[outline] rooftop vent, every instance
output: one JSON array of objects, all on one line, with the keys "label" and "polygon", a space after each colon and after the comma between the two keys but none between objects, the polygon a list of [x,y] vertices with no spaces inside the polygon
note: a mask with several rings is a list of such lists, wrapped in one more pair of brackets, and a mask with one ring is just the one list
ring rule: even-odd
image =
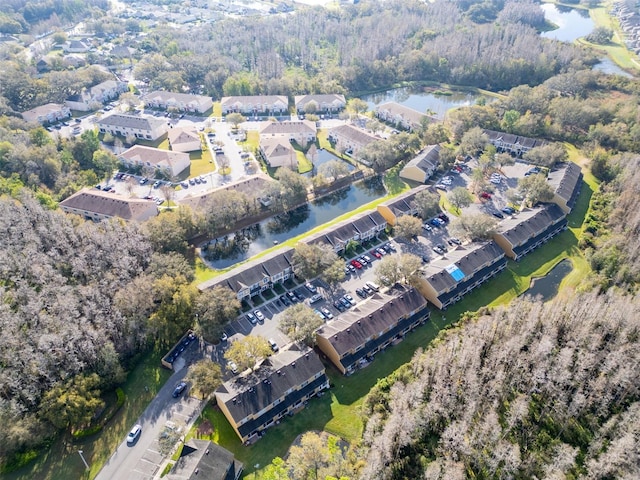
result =
[{"label": "rooftop vent", "polygon": [[294,369],[296,365],[296,363],[295,362],[291,362],[293,363],[291,364]]},{"label": "rooftop vent", "polygon": [[278,374],[276,375],[281,375],[281,371],[279,370],[278,369],[276,373]]},{"label": "rooftop vent", "polygon": [[349,328],[346,330],[348,334],[349,332],[350,334],[350,328]]}]

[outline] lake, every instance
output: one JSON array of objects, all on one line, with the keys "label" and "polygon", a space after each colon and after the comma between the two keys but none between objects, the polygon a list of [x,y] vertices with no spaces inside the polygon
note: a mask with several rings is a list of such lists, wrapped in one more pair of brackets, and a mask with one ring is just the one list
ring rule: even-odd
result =
[{"label": "lake", "polygon": [[579,38],[584,37],[593,31],[595,25],[589,14],[588,10],[569,8],[546,3],[540,6],[544,12],[546,20],[558,26],[555,30],[540,33],[542,37],[549,38],[565,42],[573,42]]},{"label": "lake", "polygon": [[[343,160],[327,150],[318,148],[312,159],[308,152],[307,157],[312,162],[317,173],[319,167],[324,164],[332,160],[336,160],[345,165],[349,172],[353,171],[356,168],[352,164]],[[313,175],[313,172],[308,172],[302,175],[309,178]]]},{"label": "lake", "polygon": [[445,95],[435,93],[431,88],[418,86],[414,87],[403,87],[363,96],[362,100],[366,101],[370,110],[374,110],[376,106],[386,102],[395,102],[423,113],[428,112],[443,120],[447,111],[453,108],[464,106],[469,106],[475,104],[478,98],[483,97],[487,102],[491,101],[491,97],[486,97],[474,93],[456,92]]},{"label": "lake", "polygon": [[530,287],[523,295],[529,296],[535,298],[539,298],[544,302],[545,302],[553,298],[557,294],[561,281],[572,271],[573,267],[570,261],[566,259],[559,262],[546,276],[533,279],[531,282]]},{"label": "lake", "polygon": [[593,70],[600,71],[606,74],[613,74],[620,75],[627,78],[633,78],[633,75],[624,70],[620,67],[608,57],[604,57],[596,64],[592,66]]},{"label": "lake", "polygon": [[206,264],[211,268],[220,269],[226,268],[251,257],[277,244],[304,233],[318,226],[328,222],[365,204],[387,195],[380,178],[374,177],[372,179],[362,180],[353,184],[345,189],[326,196],[316,201],[298,208],[286,214],[278,215],[253,226],[222,238],[212,240],[208,245],[203,245],[201,249],[201,255]]}]

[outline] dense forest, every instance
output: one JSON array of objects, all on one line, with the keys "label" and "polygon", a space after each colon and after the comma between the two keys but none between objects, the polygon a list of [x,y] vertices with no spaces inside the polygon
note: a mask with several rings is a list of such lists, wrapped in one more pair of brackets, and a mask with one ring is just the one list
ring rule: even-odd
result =
[{"label": "dense forest", "polygon": [[389,379],[381,381],[370,393],[365,406],[368,423],[364,439],[370,446],[363,479],[559,478],[638,478],[640,472],[638,416],[640,412],[639,390],[640,382],[640,301],[637,296],[624,296],[611,292],[603,295],[585,294],[544,304],[521,299],[509,305],[463,321],[459,328],[447,333]]}]

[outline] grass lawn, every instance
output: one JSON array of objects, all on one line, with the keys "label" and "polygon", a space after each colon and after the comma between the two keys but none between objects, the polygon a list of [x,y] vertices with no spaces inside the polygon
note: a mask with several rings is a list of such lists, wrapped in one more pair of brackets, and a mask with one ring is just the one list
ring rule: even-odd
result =
[{"label": "grass lawn", "polygon": [[603,45],[593,44],[582,39],[578,43],[589,46],[596,50],[602,51],[621,67],[633,71],[637,71],[640,67],[637,56],[628,50],[624,43],[622,32],[617,21],[610,16],[607,11],[610,4],[596,8],[589,9],[590,16],[597,26],[609,28],[615,32],[611,42],[607,45]]},{"label": "grass lawn", "polygon": [[191,161],[189,177],[194,177],[211,173],[215,172],[216,168],[215,163],[213,163],[211,153],[208,149],[203,151],[201,150],[193,152],[190,152],[189,156]]},{"label": "grass lawn", "polygon": [[[161,367],[160,362],[163,353],[151,352],[142,357],[137,365],[129,374],[125,383],[122,387],[126,396],[125,403],[102,431],[95,435],[79,441],[73,441],[69,435],[63,435],[54,442],[50,449],[43,451],[43,455],[30,465],[18,471],[1,476],[5,480],[61,480],[91,478],[96,476],[104,464],[122,441],[133,424],[170,376],[171,372]],[[83,450],[84,455],[91,468],[87,475],[77,450]]]}]

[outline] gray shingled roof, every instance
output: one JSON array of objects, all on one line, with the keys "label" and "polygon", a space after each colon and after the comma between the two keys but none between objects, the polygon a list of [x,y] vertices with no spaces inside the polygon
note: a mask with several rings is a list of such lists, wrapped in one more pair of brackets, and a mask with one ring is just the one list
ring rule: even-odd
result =
[{"label": "gray shingled roof", "polygon": [[414,311],[420,310],[427,306],[427,301],[415,288],[397,286],[386,293],[377,293],[362,302],[358,303],[354,308],[342,313],[322,327],[317,331],[317,335],[326,338],[333,346],[341,357],[353,349],[365,344],[368,339],[384,331],[403,317]]},{"label": "gray shingled roof", "polygon": [[120,114],[113,114],[102,118],[96,123],[100,126],[107,126],[138,129],[145,130],[153,130],[164,124],[165,120],[157,118],[144,116],[139,116]]},{"label": "gray shingled roof", "polygon": [[329,134],[337,134],[350,140],[360,145],[367,145],[376,141],[379,141],[380,139],[369,133],[363,130],[358,128],[351,125],[343,125],[330,129]]},{"label": "gray shingled roof", "polygon": [[[271,405],[275,400],[285,396],[290,389],[297,389],[303,382],[320,373],[324,373],[324,367],[317,354],[307,347],[298,347],[293,345],[286,349],[282,349],[276,354],[268,358],[253,372],[246,375],[237,376],[226,382],[216,390],[215,394],[217,398],[225,404],[236,423],[254,414]],[[246,434],[250,433],[260,425],[251,425],[250,431],[242,432]]]},{"label": "gray shingled roof", "polygon": [[381,206],[385,206],[392,210],[395,213],[405,213],[411,210],[414,206],[414,199],[416,194],[428,188],[426,185],[421,185],[417,187],[392,199],[387,201],[380,204]]},{"label": "gray shingled roof", "polygon": [[[430,264],[423,270],[425,279],[429,282],[438,293],[444,292],[452,288],[474,274],[474,273],[504,257],[504,252],[493,240],[482,244],[474,243],[456,247],[456,248],[447,252],[445,256],[432,260]],[[456,267],[463,273],[465,277],[460,280],[456,280],[447,270]]]},{"label": "gray shingled roof", "polygon": [[184,446],[179,457],[170,473],[166,476],[167,480],[194,480],[204,478],[208,480],[220,480],[235,479],[238,474],[242,471],[243,467],[242,463],[236,460],[231,452],[216,444],[208,440],[190,439]]},{"label": "gray shingled roof", "polygon": [[522,244],[535,237],[552,225],[564,218],[565,214],[556,204],[547,204],[536,208],[522,211],[516,216],[511,218],[507,218],[500,223],[498,233],[502,234],[512,245],[516,246]]},{"label": "gray shingled roof", "polygon": [[157,205],[153,201],[141,199],[130,198],[126,198],[116,194],[87,188],[80,191],[72,195],[60,203],[60,207],[66,207],[112,217],[118,217],[123,219],[136,221],[143,220],[158,213]]},{"label": "gray shingled roof", "polygon": [[438,166],[439,162],[439,157],[440,145],[429,145],[423,149],[420,153],[406,164],[405,167],[415,166],[426,172],[427,171],[431,171]]},{"label": "gray shingled roof", "polygon": [[210,280],[199,285],[200,291],[217,285],[226,286],[236,293],[242,289],[258,283],[266,277],[270,277],[284,271],[292,265],[292,257],[295,250],[290,247],[284,247],[259,258],[248,262],[224,274],[218,276]]},{"label": "gray shingled roof", "polygon": [[572,200],[575,201],[575,194],[579,189],[582,178],[583,177],[580,166],[572,162],[567,162],[567,163],[550,172],[548,176],[548,182],[554,189],[556,194],[568,203],[570,207],[574,206]]}]

